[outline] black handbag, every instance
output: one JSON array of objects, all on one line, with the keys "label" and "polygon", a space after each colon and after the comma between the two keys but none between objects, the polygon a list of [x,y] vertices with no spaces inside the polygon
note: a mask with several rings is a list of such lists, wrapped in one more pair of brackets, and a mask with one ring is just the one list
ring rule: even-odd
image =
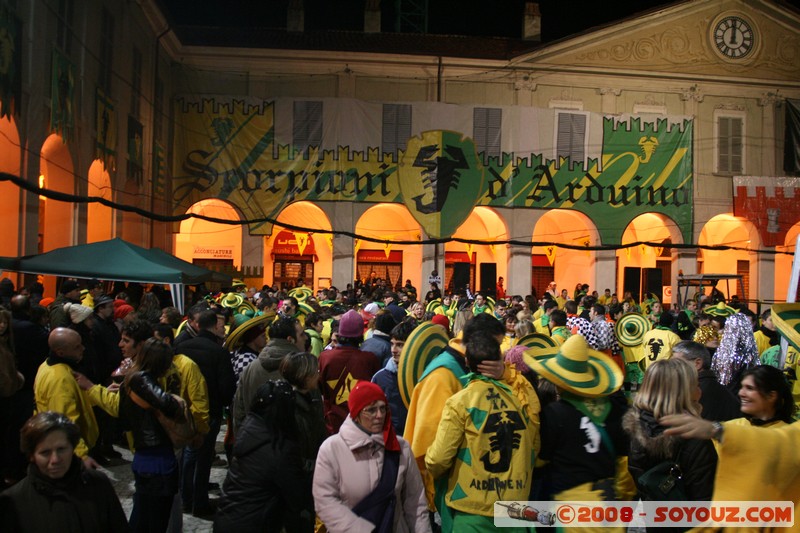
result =
[{"label": "black handbag", "polygon": [[686,492],[683,476],[678,460],[680,453],[680,449],[676,458],[662,461],[649,469],[640,476],[638,480],[639,490],[646,499],[653,501],[685,501],[689,499]]}]

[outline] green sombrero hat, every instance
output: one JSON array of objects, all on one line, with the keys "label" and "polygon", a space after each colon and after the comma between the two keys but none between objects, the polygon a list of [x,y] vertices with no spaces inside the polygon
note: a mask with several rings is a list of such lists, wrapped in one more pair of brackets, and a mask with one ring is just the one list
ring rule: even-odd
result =
[{"label": "green sombrero hat", "polygon": [[771,308],[771,315],[773,323],[780,334],[786,338],[789,343],[797,350],[800,350],[800,303],[784,303],[782,304],[774,304]]},{"label": "green sombrero hat", "polygon": [[[243,334],[255,327],[264,327],[266,330],[274,320],[276,315],[271,311],[268,313],[264,314],[245,320],[239,324],[237,326],[233,331],[229,333],[225,341],[224,345],[227,350],[233,351],[240,346]],[[245,316],[243,315],[235,315],[238,317]]]},{"label": "green sombrero hat", "polygon": [[419,381],[422,376],[426,366],[447,347],[449,340],[443,328],[431,322],[424,322],[412,331],[405,343],[400,355],[398,367],[398,386],[400,395],[405,405],[409,405],[414,387]]},{"label": "green sombrero hat", "polygon": [[714,306],[705,307],[704,312],[708,315],[720,317],[727,317],[736,314],[737,310],[727,305],[723,302],[719,302]]},{"label": "green sombrero hat", "polygon": [[224,307],[234,309],[236,309],[243,303],[244,299],[242,295],[238,293],[230,292],[219,299],[219,304]]},{"label": "green sombrero hat", "polygon": [[619,344],[628,347],[633,347],[641,345],[643,340],[644,334],[651,329],[651,323],[648,318],[638,313],[632,312],[624,315],[615,323],[615,331]]},{"label": "green sombrero hat", "polygon": [[313,291],[310,287],[304,286],[292,288],[288,292],[288,296],[296,298],[299,302],[303,302],[309,298],[313,295]]},{"label": "green sombrero hat", "polygon": [[559,346],[557,342],[549,336],[541,333],[529,333],[518,339],[515,346],[523,346],[527,348],[551,348]]},{"label": "green sombrero hat", "polygon": [[558,348],[530,348],[524,353],[525,361],[535,372],[561,389],[581,397],[594,398],[608,396],[620,388],[623,381],[622,370],[610,357],[603,353],[590,348],[582,335],[573,335]]}]

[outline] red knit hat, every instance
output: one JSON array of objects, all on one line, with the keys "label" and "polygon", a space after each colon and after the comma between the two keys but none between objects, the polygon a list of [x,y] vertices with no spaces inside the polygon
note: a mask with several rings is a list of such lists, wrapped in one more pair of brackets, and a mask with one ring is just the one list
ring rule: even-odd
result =
[{"label": "red knit hat", "polygon": [[450,322],[448,317],[444,315],[440,314],[435,314],[430,321],[433,323],[439,325],[443,327],[447,330],[449,335],[450,329]]},{"label": "red knit hat", "polygon": [[379,401],[383,401],[386,405],[387,410],[383,428],[384,446],[387,450],[394,451],[400,450],[395,431],[391,423],[391,418],[387,399],[385,393],[377,384],[367,381],[357,381],[355,386],[351,389],[348,399],[348,403],[350,410],[350,417],[355,420],[362,410],[373,402]]}]

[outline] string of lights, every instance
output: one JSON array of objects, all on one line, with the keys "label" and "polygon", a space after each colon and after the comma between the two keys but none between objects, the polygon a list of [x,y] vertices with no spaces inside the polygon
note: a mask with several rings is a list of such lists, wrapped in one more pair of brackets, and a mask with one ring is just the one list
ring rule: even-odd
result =
[{"label": "string of lights", "polygon": [[629,243],[609,245],[583,245],[552,241],[539,241],[512,239],[489,241],[456,237],[436,239],[408,240],[401,239],[393,240],[382,239],[344,230],[324,229],[291,224],[268,217],[235,220],[213,217],[197,213],[187,213],[176,215],[164,215],[137,207],[95,196],[70,194],[41,187],[12,174],[0,172],[0,181],[8,181],[29,192],[52,200],[80,204],[98,203],[110,208],[125,212],[134,213],[153,221],[169,223],[178,222],[192,218],[225,225],[276,224],[289,230],[293,231],[349,237],[363,241],[382,244],[409,245],[441,244],[449,242],[478,245],[507,245],[525,247],[541,246],[584,251],[597,251],[618,250],[643,246],[654,248],[693,250],[699,249],[721,251],[732,250],[752,252],[768,255],[786,254],[794,255],[790,252],[767,249],[752,249],[745,247],[726,245],[709,245],[638,241]]}]

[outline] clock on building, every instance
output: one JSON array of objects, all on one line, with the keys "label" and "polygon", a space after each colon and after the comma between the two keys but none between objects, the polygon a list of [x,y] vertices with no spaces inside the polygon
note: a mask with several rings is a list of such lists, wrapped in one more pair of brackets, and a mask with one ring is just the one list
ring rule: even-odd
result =
[{"label": "clock on building", "polygon": [[753,27],[750,22],[738,16],[725,16],[717,21],[713,28],[712,40],[717,49],[723,56],[733,59],[742,59],[751,54],[755,46],[755,33]]}]

